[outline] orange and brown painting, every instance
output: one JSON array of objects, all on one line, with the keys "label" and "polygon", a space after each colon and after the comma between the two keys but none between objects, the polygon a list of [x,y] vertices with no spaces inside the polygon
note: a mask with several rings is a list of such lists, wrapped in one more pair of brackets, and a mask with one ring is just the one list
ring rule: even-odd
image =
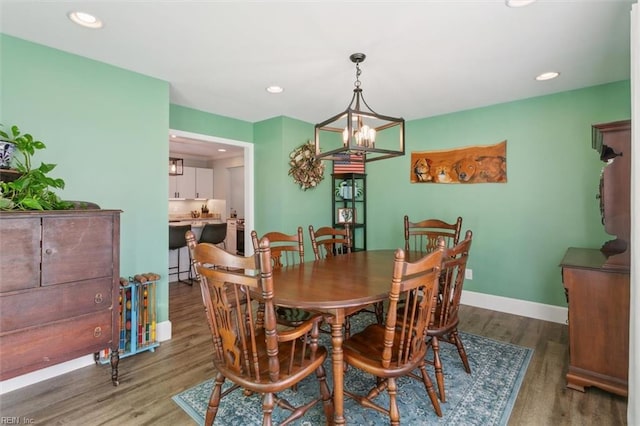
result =
[{"label": "orange and brown painting", "polygon": [[416,183],[507,183],[506,140],[496,144],[484,146],[472,146],[450,150],[415,152],[411,152],[411,161],[410,182]]}]

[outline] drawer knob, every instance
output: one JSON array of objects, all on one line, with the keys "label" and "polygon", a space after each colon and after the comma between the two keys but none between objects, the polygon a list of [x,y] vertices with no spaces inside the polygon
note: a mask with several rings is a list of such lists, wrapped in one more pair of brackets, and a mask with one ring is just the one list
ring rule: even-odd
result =
[{"label": "drawer knob", "polygon": [[45,252],[47,255],[51,255],[53,252],[53,250],[49,248],[45,250]]},{"label": "drawer knob", "polygon": [[94,296],[94,300],[95,304],[101,304],[103,301],[103,297],[102,293],[98,293]]},{"label": "drawer knob", "polygon": [[102,331],[101,327],[96,327],[94,330],[94,337],[98,338],[99,337],[102,335]]}]

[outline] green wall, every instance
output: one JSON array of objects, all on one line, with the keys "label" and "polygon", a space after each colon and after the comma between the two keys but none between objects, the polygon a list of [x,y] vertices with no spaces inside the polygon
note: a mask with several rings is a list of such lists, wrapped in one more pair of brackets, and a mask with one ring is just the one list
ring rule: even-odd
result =
[{"label": "green wall", "polygon": [[326,163],[325,178],[316,188],[305,191],[298,186],[289,175],[289,154],[297,147],[313,139],[314,126],[309,123],[285,117],[279,117],[255,123],[255,142],[255,228],[259,235],[275,230],[290,234],[295,233],[298,226],[302,226],[305,238],[305,258],[309,260],[314,259],[308,234],[308,225],[313,224],[315,228],[331,224],[330,207],[330,199],[331,163]]},{"label": "green wall", "polygon": [[[558,264],[567,246],[599,247],[608,238],[601,225],[596,196],[601,163],[591,145],[591,124],[630,118],[630,82],[621,82],[407,122],[407,156],[368,164],[368,248],[401,247],[403,214],[414,218],[437,217],[452,221],[459,215],[463,217],[463,228],[475,232],[470,261],[475,276],[464,288],[484,293],[556,305],[565,305]],[[288,155],[295,147],[313,138],[313,124],[280,116],[256,124],[169,104],[169,83],[5,35],[0,35],[1,122],[15,124],[47,143],[48,148],[35,159],[59,164],[53,174],[67,182],[62,198],[93,201],[105,208],[123,209],[121,239],[121,276],[154,270],[162,274],[157,320],[168,320],[167,253],[167,182],[168,128],[255,143],[255,226],[259,235],[272,229],[290,233],[302,225],[307,239],[307,258],[311,256],[306,227],[328,225],[331,217],[331,163],[327,163],[324,181],[315,189],[302,191],[288,175]],[[492,144],[507,139],[508,184],[445,185],[409,183],[410,152]]]},{"label": "green wall", "polygon": [[[630,118],[630,82],[615,83],[413,121],[407,123],[407,156],[371,164],[368,168],[368,225],[369,248],[397,247],[402,245],[402,219],[405,214],[415,220],[434,217],[453,222],[457,216],[463,217],[463,231],[470,229],[475,233],[468,267],[473,268],[473,280],[465,281],[465,289],[490,294],[554,305],[566,305],[559,264],[567,247],[572,246],[599,248],[608,238],[601,224],[597,195],[601,163],[596,151],[591,148],[591,125]],[[501,184],[410,184],[410,152],[494,144],[507,139],[508,183]]]},{"label": "green wall", "polygon": [[[610,238],[604,232],[596,199],[601,163],[595,150],[591,149],[591,125],[630,118],[630,83],[625,81],[413,121],[406,123],[407,155],[367,164],[367,228],[368,248],[394,248],[403,246],[403,217],[405,213],[415,220],[434,217],[453,222],[458,215],[463,217],[463,230],[472,229],[474,238],[469,264],[474,274],[473,279],[465,283],[466,290],[560,306],[566,305],[558,264],[568,246],[599,247]],[[305,227],[307,255],[311,251],[306,230],[309,224],[316,226],[329,225],[331,218],[331,163],[327,163],[324,181],[315,189],[302,192],[288,175],[288,153],[298,145],[313,137],[313,125],[285,118],[278,118],[256,123],[255,130],[256,171],[256,228],[260,234],[272,229],[292,233],[298,225]],[[508,179],[507,184],[410,184],[410,152],[494,144],[507,139]]]},{"label": "green wall", "polygon": [[65,180],[66,188],[58,193],[63,199],[92,201],[107,209],[122,209],[121,224],[120,276],[126,276],[153,271],[163,276],[158,293],[158,321],[168,320],[167,252],[168,182],[166,167],[168,154],[169,86],[166,82],[8,36],[0,34],[1,110],[0,123],[15,125],[47,144],[47,149],[38,152],[34,160],[58,164],[51,174]]},{"label": "green wall", "polygon": [[208,135],[215,136],[238,141],[249,142],[253,142],[253,124],[249,122],[221,116],[178,105],[170,104],[170,129],[179,130]]}]

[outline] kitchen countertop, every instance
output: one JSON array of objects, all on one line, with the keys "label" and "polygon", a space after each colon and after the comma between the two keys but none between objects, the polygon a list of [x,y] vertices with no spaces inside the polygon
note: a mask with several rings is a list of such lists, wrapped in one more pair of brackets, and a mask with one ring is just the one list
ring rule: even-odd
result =
[{"label": "kitchen countertop", "polygon": [[169,226],[179,226],[190,225],[193,227],[204,227],[204,225],[212,223],[216,224],[221,223],[226,223],[220,219],[206,218],[184,218],[180,219],[169,219]]}]

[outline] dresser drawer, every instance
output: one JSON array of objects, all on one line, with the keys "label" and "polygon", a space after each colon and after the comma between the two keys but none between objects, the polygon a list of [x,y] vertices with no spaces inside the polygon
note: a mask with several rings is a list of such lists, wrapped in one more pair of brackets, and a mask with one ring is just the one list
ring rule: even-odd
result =
[{"label": "dresser drawer", "polygon": [[103,310],[108,310],[112,305],[112,299],[113,277],[104,278],[55,286],[44,287],[27,291],[4,294],[0,296],[0,311],[2,315],[0,319],[0,334],[41,324],[65,319]]},{"label": "dresser drawer", "polygon": [[70,320],[53,323],[46,325],[12,333],[8,333],[0,336],[0,380],[4,380],[38,369],[47,367],[70,359],[97,352],[109,346],[112,340],[112,321],[111,310],[103,312],[81,316]]}]

